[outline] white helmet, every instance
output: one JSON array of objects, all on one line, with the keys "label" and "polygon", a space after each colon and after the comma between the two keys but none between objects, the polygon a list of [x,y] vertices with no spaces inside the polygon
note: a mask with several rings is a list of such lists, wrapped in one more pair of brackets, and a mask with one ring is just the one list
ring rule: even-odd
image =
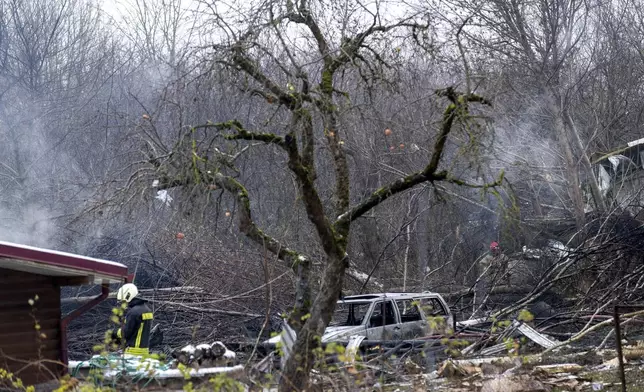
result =
[{"label": "white helmet", "polygon": [[128,302],[129,303],[132,299],[136,297],[138,293],[138,289],[135,285],[131,283],[127,283],[120,287],[117,293],[117,300],[122,301]]}]

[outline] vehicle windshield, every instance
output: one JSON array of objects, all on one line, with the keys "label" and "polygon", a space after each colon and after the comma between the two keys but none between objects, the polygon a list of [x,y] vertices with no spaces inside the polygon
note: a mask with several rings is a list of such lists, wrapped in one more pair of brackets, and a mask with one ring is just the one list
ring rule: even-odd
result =
[{"label": "vehicle windshield", "polygon": [[345,303],[339,302],[337,305],[329,326],[335,327],[342,326],[357,326],[362,324],[365,316],[372,302],[359,302]]}]

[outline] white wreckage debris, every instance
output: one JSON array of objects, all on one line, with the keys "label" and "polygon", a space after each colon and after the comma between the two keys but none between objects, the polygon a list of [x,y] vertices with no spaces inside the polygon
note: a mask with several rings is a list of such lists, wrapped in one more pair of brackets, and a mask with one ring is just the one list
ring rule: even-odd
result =
[{"label": "white wreckage debris", "polygon": [[[158,190],[156,193],[155,199],[159,200],[165,204],[165,205],[170,206],[170,205],[173,200],[173,199],[169,194],[167,190],[163,189],[162,190]],[[151,186],[153,188],[158,188],[160,184],[160,182],[158,179],[154,179]]]},{"label": "white wreckage debris", "polygon": [[[602,196],[623,208],[628,210],[630,206],[638,205],[637,201],[641,201],[641,195],[633,199],[633,195],[639,195],[641,186],[639,180],[640,172],[644,167],[644,137],[627,143],[627,145],[619,148],[607,154],[593,154],[593,161],[592,170]],[[592,197],[590,187],[583,185],[584,195],[587,200],[593,200]],[[586,213],[595,209],[593,203],[588,203],[585,208]]]},{"label": "white wreckage debris", "polygon": [[[206,377],[224,373],[232,377],[242,376],[244,369],[244,365],[203,367],[192,366],[185,369],[178,369],[177,360],[167,363],[151,358],[146,358],[136,355],[124,354],[120,355],[110,355],[106,356],[96,355],[86,361],[68,361],[68,368],[73,375],[80,371],[88,372],[93,369],[102,371],[103,380],[120,380],[124,377],[134,380],[148,379],[163,380],[170,380],[174,379],[183,380],[188,373],[190,377]],[[197,347],[191,345],[181,348],[183,355],[194,356],[199,350]],[[110,365],[105,366],[106,362]]]},{"label": "white wreckage debris", "polygon": [[156,194],[155,199],[162,201],[165,205],[170,206],[173,199],[166,190],[161,190],[157,191],[157,196]]},{"label": "white wreckage debris", "polygon": [[[497,334],[494,339],[485,343],[479,341],[472,344],[462,350],[462,354],[467,356],[472,355],[480,355],[485,356],[494,355],[498,355],[508,351],[508,346],[505,338],[515,337],[520,335],[524,336],[535,344],[545,349],[552,349],[556,347],[559,342],[536,330],[526,323],[514,320],[508,328]],[[490,319],[485,318],[481,318],[457,323],[457,327],[464,329],[461,331],[466,332],[469,327],[476,327],[484,324],[486,325],[490,323]],[[489,343],[497,343],[491,345]]]},{"label": "white wreckage debris", "polygon": [[[244,370],[243,365],[238,365],[234,366],[210,367],[193,368],[188,370],[189,377],[202,377],[213,376],[219,374],[226,374],[231,377],[234,374],[242,374]],[[154,372],[153,375],[155,379],[184,379],[186,376],[185,371],[178,369],[168,369],[166,370],[159,370]],[[108,379],[114,378],[120,374],[116,371],[109,371],[105,373],[105,377]],[[150,375],[150,372],[140,371],[139,372],[131,375],[132,377],[137,376],[141,377]]]},{"label": "white wreckage debris", "polygon": [[538,248],[528,248],[525,244],[522,248],[522,255],[524,259],[531,260],[537,260],[542,258],[543,256],[548,255],[551,257],[555,257],[559,259],[567,259],[573,251],[572,249],[564,245],[562,242],[554,240],[549,240],[546,247],[542,249]]},{"label": "white wreckage debris", "polygon": [[199,368],[212,367],[232,366],[236,360],[236,354],[230,350],[220,341],[216,341],[211,344],[204,343],[196,345],[188,345],[176,350],[172,352],[172,357],[176,360],[177,366],[179,363],[186,366]]},{"label": "white wreckage debris", "polygon": [[523,335],[535,343],[544,348],[548,349],[556,347],[557,343],[546,336],[540,333],[533,328],[526,324],[519,322],[515,320],[512,325]]}]

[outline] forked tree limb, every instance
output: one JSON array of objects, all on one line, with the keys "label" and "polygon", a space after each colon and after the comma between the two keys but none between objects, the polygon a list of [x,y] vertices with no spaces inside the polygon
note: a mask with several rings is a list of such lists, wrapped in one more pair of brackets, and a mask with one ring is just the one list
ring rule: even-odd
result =
[{"label": "forked tree limb", "polygon": [[451,88],[437,91],[437,95],[446,97],[452,102],[445,110],[440,132],[435,142],[430,162],[424,169],[399,179],[377,190],[360,203],[339,216],[335,223],[336,227],[344,225],[360,217],[373,208],[392,196],[410,189],[419,184],[426,182],[445,181],[469,187],[490,188],[501,185],[503,181],[503,172],[496,181],[488,184],[470,184],[464,181],[449,176],[448,171],[438,171],[439,164],[444,152],[447,139],[453,128],[453,124],[457,117],[465,114],[468,102],[477,102],[489,105],[489,101],[482,97],[474,94],[459,94]]}]

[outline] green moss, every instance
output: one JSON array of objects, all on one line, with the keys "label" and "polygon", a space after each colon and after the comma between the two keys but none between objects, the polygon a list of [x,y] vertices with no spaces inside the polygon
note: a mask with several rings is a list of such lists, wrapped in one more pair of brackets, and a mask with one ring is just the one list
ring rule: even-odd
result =
[{"label": "green moss", "polygon": [[333,72],[327,68],[325,68],[322,73],[320,86],[322,91],[323,92],[327,94],[332,94],[333,88]]},{"label": "green moss", "polygon": [[309,110],[307,108],[303,107],[300,107],[295,110],[294,109],[294,114],[298,115],[307,120],[311,120],[313,118],[312,117]]},{"label": "green moss", "polygon": [[232,186],[233,187],[237,189],[237,194],[241,203],[242,203],[244,208],[248,211],[250,211],[250,201],[247,190],[245,189],[243,185],[234,179],[232,178],[228,178],[225,180],[230,181],[230,182]]},{"label": "green moss", "polygon": [[387,188],[386,190],[383,186],[383,188],[380,188],[375,191],[374,194],[376,197],[381,198],[385,196],[387,192]]},{"label": "green moss", "polygon": [[412,182],[414,175],[409,175],[411,176],[407,176],[403,178],[403,182],[404,184],[408,184]]}]

